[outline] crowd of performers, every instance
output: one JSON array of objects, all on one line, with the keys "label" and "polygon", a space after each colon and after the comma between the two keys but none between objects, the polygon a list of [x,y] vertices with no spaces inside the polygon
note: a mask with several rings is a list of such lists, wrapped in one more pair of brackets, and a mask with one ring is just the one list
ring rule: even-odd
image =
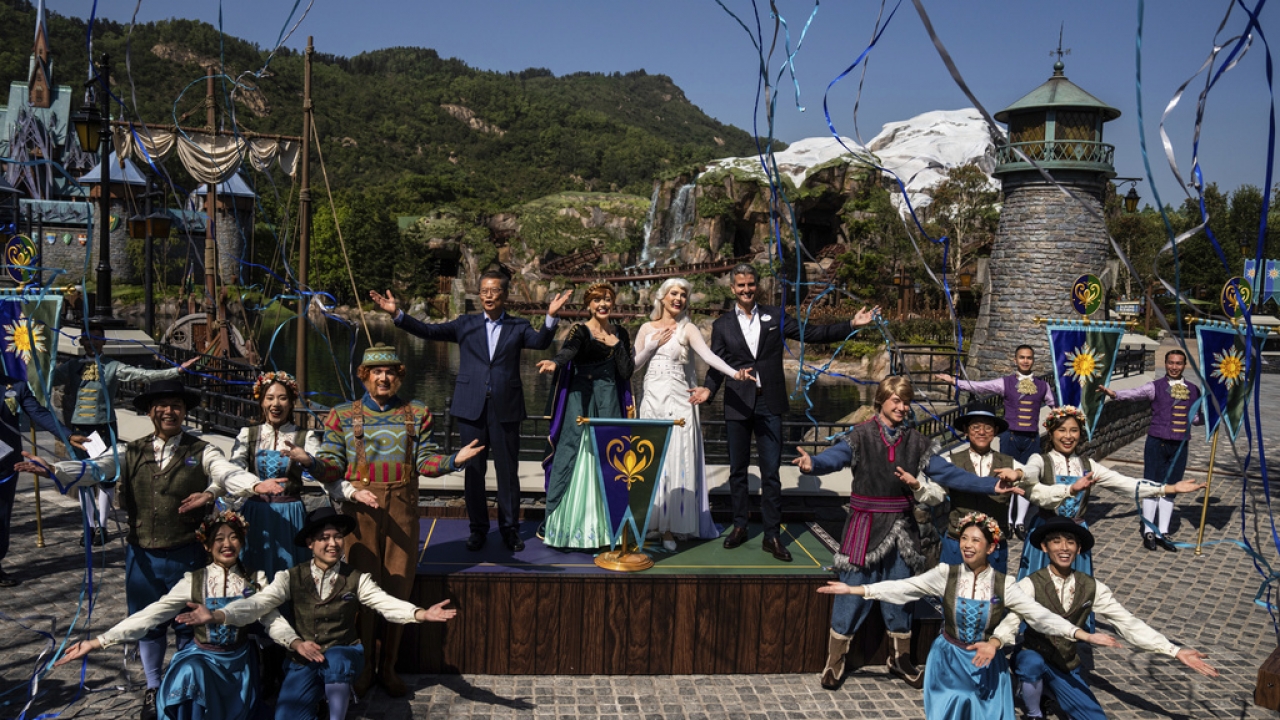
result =
[{"label": "crowd of performers", "polygon": [[[14,416],[21,406],[37,425],[70,439],[78,459],[54,464],[29,453],[6,455],[8,470],[56,476],[83,489],[89,542],[106,543],[105,514],[113,487],[127,516],[125,573],[128,619],[66,650],[59,665],[112,645],[136,641],[146,679],[143,718],[247,718],[262,715],[265,695],[275,694],[276,718],[344,717],[350,699],[377,684],[394,697],[408,692],[394,671],[404,624],[453,618],[447,600],[425,609],[409,604],[419,544],[418,478],[463,471],[469,524],[468,552],[483,549],[491,532],[484,477],[491,458],[497,474],[497,524],[502,543],[514,554],[526,548],[519,526],[518,431],[526,409],[520,373],[522,350],[550,348],[569,291],[552,297],[541,329],[505,312],[509,280],[490,272],[479,281],[482,312],[431,325],[406,315],[391,292],[369,294],[397,326],[419,337],[458,344],[461,358],[451,406],[464,446],[446,456],[432,440],[433,414],[424,404],[398,395],[407,370],[393,347],[379,344],[366,350],[357,371],[366,395],[332,409],[319,432],[303,431],[292,422],[299,389],[287,372],[264,373],[253,387],[264,421],[240,431],[230,457],[185,429],[186,414],[202,400],[176,377],[189,366],[147,372],[105,359],[93,327],[82,338],[90,355],[56,369],[69,401],[70,430],[38,405],[23,382],[6,377],[6,404],[0,411],[0,441],[19,449]],[[1092,574],[1092,537],[1083,518],[1095,485],[1144,502],[1144,546],[1177,550],[1166,538],[1173,496],[1204,487],[1182,477],[1199,390],[1181,377],[1186,357],[1170,351],[1164,378],[1118,396],[1148,400],[1153,413],[1144,480],[1126,477],[1079,455],[1088,427],[1078,408],[1057,406],[1047,384],[1033,376],[1034,352],[1022,346],[1015,375],[980,383],[938,376],[970,392],[1003,396],[1005,417],[973,409],[955,423],[970,445],[949,455],[907,423],[914,390],[906,378],[888,377],[877,386],[873,416],[812,457],[803,451],[791,462],[808,475],[851,471],[850,513],[834,563],[840,579],[819,591],[835,595],[823,688],[839,688],[851,640],[877,601],[892,643],[887,668],[924,692],[927,717],[1012,717],[1015,678],[1029,717],[1038,717],[1045,684],[1072,718],[1104,717],[1080,670],[1075,641],[1116,647],[1115,639],[1091,630],[1099,616],[1140,649],[1169,654],[1204,675],[1217,675],[1196,650],[1176,646],[1128,613]],[[674,552],[682,541],[722,538],[727,550],[746,544],[751,503],[747,478],[753,438],[760,477],[761,549],[781,562],[793,559],[781,535],[782,420],[789,409],[783,363],[784,339],[838,343],[877,317],[865,308],[851,322],[803,326],[777,308],[756,304],[757,273],[742,264],[730,272],[735,308],[714,321],[709,345],[689,318],[690,283],[677,277],[660,285],[651,317],[634,339],[610,318],[617,292],[606,282],[585,289],[586,320],[570,328],[558,353],[536,367],[556,374],[545,518],[536,535],[550,548],[593,550],[610,544],[611,532],[598,485],[574,468],[585,439],[576,416],[676,419],[649,522],[655,539]],[[721,529],[711,518],[698,407],[724,388],[733,526]],[[120,380],[151,380],[133,406],[151,420],[154,432],[89,459],[81,448],[89,432],[117,437],[110,401]],[[911,659],[911,601],[941,597],[946,623],[922,670]],[[916,509],[949,499],[951,506],[938,567],[928,569]],[[304,473],[320,482],[341,513],[326,505],[308,513],[302,499]],[[0,562],[6,550],[14,483],[0,484]],[[1025,540],[1016,578],[1006,577],[1010,534]],[[1029,624],[1011,674],[1005,653],[1022,622]],[[639,367],[645,367],[643,401],[637,409],[629,389]],[[1041,450],[1041,406],[1048,406],[1048,446]],[[178,646],[166,672],[163,665],[170,628]],[[701,384],[696,377],[695,356],[710,366]],[[0,586],[17,582],[0,570]]]}]

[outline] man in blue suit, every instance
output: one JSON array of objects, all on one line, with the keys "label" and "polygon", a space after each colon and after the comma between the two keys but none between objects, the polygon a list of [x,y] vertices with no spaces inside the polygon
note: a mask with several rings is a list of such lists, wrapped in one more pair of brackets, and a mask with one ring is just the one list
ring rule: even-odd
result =
[{"label": "man in blue suit", "polygon": [[519,486],[518,469],[519,427],[526,414],[520,371],[521,349],[545,350],[553,340],[557,314],[572,294],[570,290],[552,298],[542,330],[534,331],[529,321],[504,312],[510,280],[502,272],[490,271],[481,276],[479,293],[483,314],[462,315],[447,323],[428,324],[412,318],[399,309],[397,301],[389,290],[385,296],[371,290],[370,297],[383,310],[393,316],[396,326],[421,338],[458,343],[460,350],[460,362],[450,412],[458,420],[462,444],[478,440],[486,449],[466,465],[464,495],[470,523],[470,535],[465,547],[471,552],[483,548],[489,529],[485,484],[488,455],[492,452],[497,478],[498,523],[505,545],[514,552],[525,549],[519,533]]},{"label": "man in blue suit", "polygon": [[[19,410],[26,413],[34,424],[61,439],[65,438],[77,450],[84,450],[83,444],[86,438],[82,435],[74,435],[58,422],[46,408],[40,405],[25,381],[0,373],[0,388],[3,388],[4,402],[0,406],[0,482],[0,563],[6,557],[9,546],[11,518],[17,483],[16,464],[22,460],[22,435],[19,424]],[[0,587],[16,586],[20,582],[0,569]]]}]

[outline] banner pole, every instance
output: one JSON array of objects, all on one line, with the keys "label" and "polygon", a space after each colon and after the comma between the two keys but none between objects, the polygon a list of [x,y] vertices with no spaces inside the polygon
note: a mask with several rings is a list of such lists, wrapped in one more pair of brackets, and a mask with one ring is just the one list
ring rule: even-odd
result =
[{"label": "banner pole", "polygon": [[[43,533],[40,487],[40,475],[32,473],[32,477],[34,489],[34,493],[36,520],[36,548],[45,548],[45,543]],[[36,450],[36,431],[35,424],[32,422],[31,433],[31,437],[33,452]],[[13,482],[17,482],[16,476]]]},{"label": "banner pole", "polygon": [[1212,435],[1211,449],[1207,474],[1205,492],[1195,552],[1195,556],[1201,556],[1206,521],[1217,446],[1221,428],[1220,423]]}]

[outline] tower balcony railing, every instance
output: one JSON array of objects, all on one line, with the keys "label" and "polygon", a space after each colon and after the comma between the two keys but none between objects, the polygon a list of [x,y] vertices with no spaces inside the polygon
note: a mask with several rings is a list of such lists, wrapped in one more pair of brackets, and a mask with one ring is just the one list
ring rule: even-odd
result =
[{"label": "tower balcony railing", "polygon": [[1104,165],[1113,168],[1114,146],[1110,144],[1092,141],[1034,141],[1028,142],[1009,143],[996,148],[997,172],[1014,168],[1004,168],[998,166],[1017,166],[1030,167],[1015,150],[1019,150],[1028,158],[1037,163],[1067,163],[1085,165]]}]

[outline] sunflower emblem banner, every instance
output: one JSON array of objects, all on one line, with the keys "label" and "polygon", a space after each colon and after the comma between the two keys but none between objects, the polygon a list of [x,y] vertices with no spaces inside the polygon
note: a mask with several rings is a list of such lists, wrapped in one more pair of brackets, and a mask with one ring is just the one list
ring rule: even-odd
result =
[{"label": "sunflower emblem banner", "polygon": [[1266,260],[1261,290],[1254,294],[1256,304],[1260,305],[1269,299],[1280,303],[1280,260]]},{"label": "sunflower emblem banner", "polygon": [[1215,321],[1198,324],[1196,328],[1200,359],[1200,366],[1204,381],[1205,393],[1214,399],[1204,398],[1205,425],[1207,437],[1211,437],[1220,422],[1224,420],[1229,437],[1234,440],[1244,418],[1247,400],[1253,382],[1260,370],[1260,348],[1268,333],[1265,329],[1254,327],[1252,358],[1247,350],[1245,327]]},{"label": "sunflower emblem banner", "polygon": [[1081,409],[1088,421],[1087,430],[1091,433],[1100,413],[1105,397],[1099,388],[1109,382],[1113,369],[1117,350],[1125,331],[1124,324],[1105,322],[1055,321],[1048,324],[1050,355],[1053,359],[1058,403],[1062,405],[1075,405]]},{"label": "sunflower emblem banner", "polygon": [[594,458],[598,468],[602,493],[610,523],[611,546],[617,546],[624,527],[630,526],[637,545],[642,545],[647,532],[650,511],[658,487],[673,420],[616,418],[593,418],[588,421]]},{"label": "sunflower emblem banner", "polygon": [[0,365],[6,375],[27,381],[32,392],[41,405],[48,405],[52,382],[52,364],[56,350],[63,297],[59,294],[38,292],[0,295]]}]

